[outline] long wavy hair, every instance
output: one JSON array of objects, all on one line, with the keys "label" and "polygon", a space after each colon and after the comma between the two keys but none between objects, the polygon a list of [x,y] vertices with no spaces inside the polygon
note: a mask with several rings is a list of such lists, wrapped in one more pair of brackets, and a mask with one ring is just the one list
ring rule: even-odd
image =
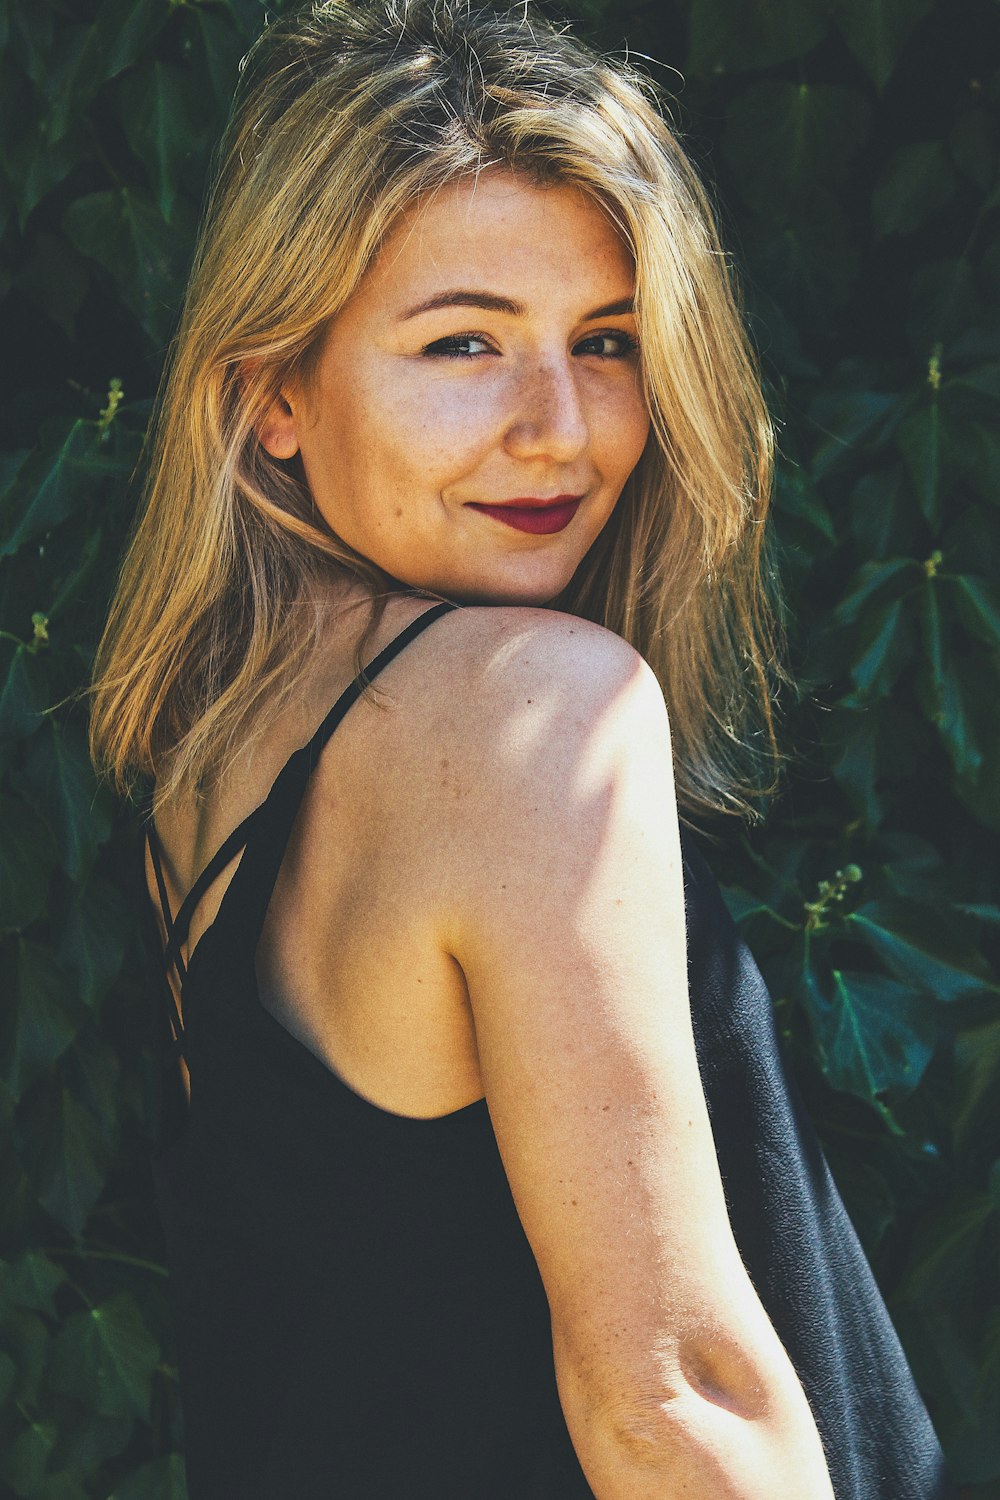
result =
[{"label": "long wavy hair", "polygon": [[335,569],[364,584],[371,609],[355,655],[358,669],[393,582],[336,536],[317,515],[298,465],[272,459],[257,440],[256,425],[286,381],[307,384],[329,322],[348,299],[401,214],[426,192],[494,165],[585,190],[609,213],[634,258],[642,381],[651,419],[650,440],[611,517],[557,605],[617,632],[647,659],[661,682],[671,716],[679,802],[686,812],[752,812],[778,764],[772,709],[780,633],[764,528],[772,481],[774,436],[734,282],[707,194],[669,123],[653,83],[627,63],[601,56],[524,5],[507,13],[464,0],[322,0],[269,26],[247,58],[203,218],[180,327],[161,387],[145,501],[132,536],[98,654],[92,686],[91,743],[95,763],[124,790],[143,774],[156,778],[160,796],[199,788],[278,715],[307,669],[319,632],[317,583]]}]

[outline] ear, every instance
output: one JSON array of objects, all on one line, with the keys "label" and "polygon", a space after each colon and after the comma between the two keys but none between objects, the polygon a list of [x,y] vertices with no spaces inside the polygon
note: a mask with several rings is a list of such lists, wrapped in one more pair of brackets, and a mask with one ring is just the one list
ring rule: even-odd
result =
[{"label": "ear", "polygon": [[256,425],[258,440],[271,457],[278,459],[289,459],[295,456],[299,448],[295,416],[291,406],[284,393],[279,393],[273,399]]}]

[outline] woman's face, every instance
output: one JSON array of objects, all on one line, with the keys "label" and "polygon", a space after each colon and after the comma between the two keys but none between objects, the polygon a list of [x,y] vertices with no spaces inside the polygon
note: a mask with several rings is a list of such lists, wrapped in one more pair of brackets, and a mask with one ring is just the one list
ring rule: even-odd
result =
[{"label": "woman's face", "polygon": [[[606,523],[646,443],[649,421],[640,387],[633,312],[634,273],[631,257],[607,216],[585,194],[568,185],[538,186],[499,167],[449,185],[410,210],[387,239],[370,271],[329,327],[309,389],[285,389],[259,430],[263,445],[278,458],[300,453],[315,504],[336,535],[396,579],[466,602],[547,603],[563,590]],[[556,508],[525,507],[557,500]]]}]

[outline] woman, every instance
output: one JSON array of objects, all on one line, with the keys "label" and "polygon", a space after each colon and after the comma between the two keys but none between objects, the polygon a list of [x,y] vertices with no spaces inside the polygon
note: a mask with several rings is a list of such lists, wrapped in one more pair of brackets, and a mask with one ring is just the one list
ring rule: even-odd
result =
[{"label": "woman", "polygon": [[174,1041],[184,1085],[155,1164],[175,1300],[191,1497],[414,1497],[503,1500],[937,1496],[945,1493],[938,1448],[864,1259],[779,1068],[766,997],[676,812],[746,811],[760,767],[745,751],[755,711],[770,736],[768,615],[762,552],[772,437],[705,195],[643,81],[534,17],[471,11],[461,0],[333,2],[273,25],[249,60],[210,202],[162,406],[147,504],[130,549],[99,658],[93,721],[94,754],[123,782],[138,771],[155,779],[145,875],[164,926]]}]

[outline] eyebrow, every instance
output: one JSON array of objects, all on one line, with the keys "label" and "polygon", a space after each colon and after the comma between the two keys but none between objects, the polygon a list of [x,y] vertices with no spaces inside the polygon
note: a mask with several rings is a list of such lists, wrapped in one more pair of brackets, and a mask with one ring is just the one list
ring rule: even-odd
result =
[{"label": "eyebrow", "polygon": [[[511,298],[483,291],[457,289],[442,292],[416,305],[400,315],[399,321],[405,321],[428,311],[451,307],[467,307],[483,309],[513,316],[524,316],[527,310],[524,305]],[[634,313],[634,298],[630,296],[601,306],[586,314],[582,321],[590,321],[598,318],[630,314]]]}]

